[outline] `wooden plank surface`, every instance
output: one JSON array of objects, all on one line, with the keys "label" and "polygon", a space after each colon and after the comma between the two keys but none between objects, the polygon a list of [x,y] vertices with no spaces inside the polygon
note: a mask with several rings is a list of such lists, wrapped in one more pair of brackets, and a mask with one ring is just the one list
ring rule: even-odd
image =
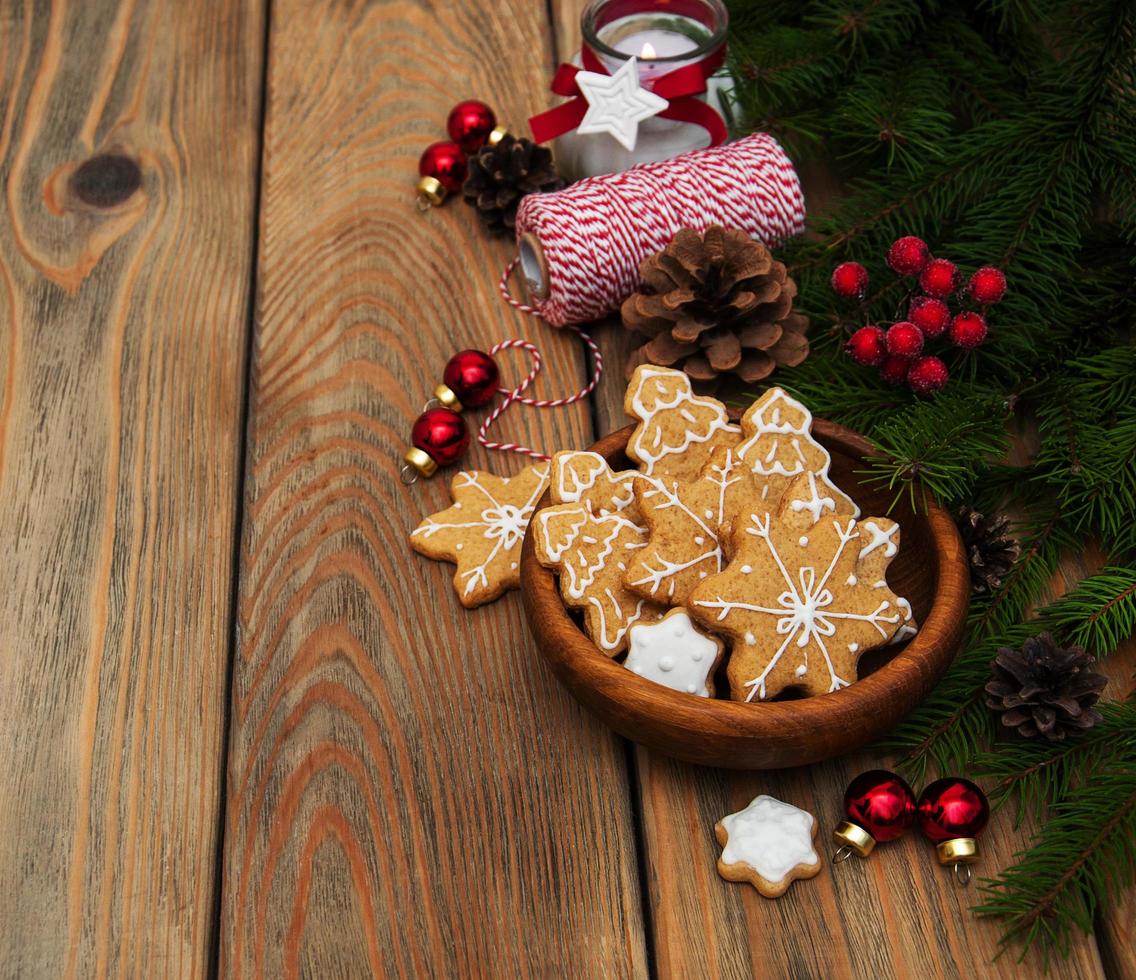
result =
[{"label": "wooden plank surface", "polygon": [[241,416],[248,330],[261,79],[261,2],[10,1],[0,9],[0,180],[5,196],[0,232],[0,535],[6,558],[0,620],[0,974],[24,977],[75,975],[200,976],[208,971],[215,932],[216,871]]},{"label": "wooden plank surface", "polygon": [[[547,359],[539,390],[552,396],[580,386],[583,358],[573,342],[511,312],[494,290],[509,247],[488,242],[471,209],[458,201],[422,216],[412,206],[418,154],[443,133],[447,111],[460,97],[485,97],[514,128],[542,103],[552,65],[546,9],[527,0],[357,3],[281,0],[273,5],[245,536],[242,546],[225,855],[221,972],[226,976],[630,976],[647,972],[625,748],[561,692],[531,646],[517,594],[470,614],[451,591],[452,568],[413,555],[406,536],[422,517],[449,504],[443,480],[402,487],[397,471],[410,427],[452,352],[536,332]],[[586,404],[567,411],[511,413],[500,429],[547,450],[591,441]],[[468,462],[514,472],[522,460],[474,449]],[[506,358],[508,377],[518,377],[523,362]]]}]

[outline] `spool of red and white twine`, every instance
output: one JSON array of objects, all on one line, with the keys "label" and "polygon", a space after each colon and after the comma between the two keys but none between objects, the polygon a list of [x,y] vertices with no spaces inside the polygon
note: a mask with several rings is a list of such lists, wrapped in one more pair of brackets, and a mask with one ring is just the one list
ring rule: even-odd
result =
[{"label": "spool of red and white twine", "polygon": [[[545,460],[547,455],[518,443],[490,442],[486,432],[514,402],[536,407],[557,407],[580,401],[594,390],[602,374],[602,357],[591,336],[577,325],[613,313],[638,286],[641,260],[663,249],[681,228],[705,229],[716,224],[739,229],[769,246],[780,242],[803,229],[805,208],[799,180],[790,160],[774,138],[759,133],[732,143],[697,151],[666,161],[640,165],[624,172],[587,178],[560,192],[530,195],[521,202],[516,219],[518,255],[505,269],[498,286],[504,298],[515,308],[577,333],[593,354],[589,383],[575,393],[558,399],[535,399],[524,395],[542,368],[539,351],[529,341],[513,340],[496,344],[491,353],[511,347],[525,349],[533,355],[533,370],[514,388],[498,388],[505,397],[479,426],[478,441],[486,448],[515,452]],[[509,278],[519,263],[528,287],[530,302],[519,301],[510,293]]]}]

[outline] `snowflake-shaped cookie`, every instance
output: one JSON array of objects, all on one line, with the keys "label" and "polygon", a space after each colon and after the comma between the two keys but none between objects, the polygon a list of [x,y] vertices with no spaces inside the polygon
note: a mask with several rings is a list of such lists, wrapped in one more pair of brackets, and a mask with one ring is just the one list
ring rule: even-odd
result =
[{"label": "snowflake-shaped cookie", "polygon": [[725,816],[715,826],[716,837],[723,850],[717,864],[718,873],[729,881],[748,881],[766,898],[775,898],[783,894],[794,880],[811,878],[820,872],[820,860],[813,843],[817,833],[817,822],[810,813],[766,795],[759,795],[743,810]]},{"label": "snowflake-shaped cookie", "polygon": [[804,473],[791,484],[778,513],[757,512],[735,521],[731,539],[732,559],[723,573],[707,578],[692,593],[688,602],[692,617],[711,629],[728,634],[732,641],[728,673],[732,698],[745,701],[772,698],[788,687],[798,687],[811,696],[838,690],[855,680],[858,659],[867,650],[888,643],[905,619],[900,600],[888,587],[884,573],[899,545],[899,525],[880,517],[859,521],[839,514],[839,505],[813,473]]},{"label": "snowflake-shaped cookie", "polygon": [[638,512],[635,500],[635,485],[648,479],[637,470],[613,471],[603,456],[591,451],[563,451],[555,454],[552,460],[550,474],[550,490],[553,503],[582,503],[593,513],[601,516],[606,513],[622,513],[631,520],[638,521]]},{"label": "snowflake-shaped cookie", "polygon": [[725,564],[722,545],[723,530],[735,514],[761,506],[756,482],[734,449],[717,447],[698,477],[688,483],[671,476],[662,476],[637,484],[635,492],[642,518],[649,531],[648,547],[639,552],[629,567],[623,582],[633,591],[652,600],[678,606],[684,605],[692,589],[709,575],[718,573]]},{"label": "snowflake-shaped cookie", "polygon": [[829,476],[831,456],[811,435],[812,416],[806,407],[777,386],[767,390],[744,414],[741,421],[742,440],[736,451],[763,483],[762,496],[765,506],[775,508],[791,482],[806,471],[816,474],[825,493],[843,505],[840,512],[859,517],[859,510],[851,499],[832,482]]},{"label": "snowflake-shaped cookie", "polygon": [[480,471],[464,471],[457,474],[451,483],[452,506],[425,519],[411,534],[411,545],[425,557],[457,563],[453,585],[463,606],[472,608],[493,600],[507,590],[519,586],[520,549],[534,508],[547,485],[549,464],[544,463],[527,467],[514,477],[502,478]]},{"label": "snowflake-shaped cookie", "polygon": [[584,611],[584,630],[600,650],[613,657],[627,647],[627,631],[637,622],[655,620],[662,616],[664,609],[626,590],[622,581],[628,563],[636,551],[645,547],[646,529],[617,513],[594,515],[584,504],[549,505],[538,512],[534,521],[535,554],[543,566],[558,570],[561,596],[566,606]]},{"label": "snowflake-shaped cookie", "polygon": [[734,446],[741,440],[741,428],[729,422],[726,407],[716,399],[694,395],[689,377],[682,371],[641,364],[634,372],[625,396],[625,410],[630,417],[640,421],[629,440],[626,452],[629,458],[639,463],[644,474],[659,476],[664,475],[694,479],[707,461],[715,446]]},{"label": "snowflake-shaped cookie", "polygon": [[722,641],[699,631],[692,623],[686,609],[676,608],[671,610],[664,618],[654,623],[638,623],[629,630],[630,646],[624,665],[638,675],[674,690],[709,698],[713,693],[713,683],[710,679],[724,649]]}]

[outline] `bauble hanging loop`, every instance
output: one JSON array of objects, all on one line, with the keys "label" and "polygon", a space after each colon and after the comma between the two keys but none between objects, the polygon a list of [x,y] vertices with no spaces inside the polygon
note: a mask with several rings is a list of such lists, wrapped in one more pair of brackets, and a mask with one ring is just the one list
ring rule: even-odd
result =
[{"label": "bauble hanging loop", "polygon": [[917,806],[917,817],[920,829],[926,838],[936,844],[937,857],[941,865],[953,867],[959,883],[964,887],[969,883],[971,876],[970,866],[979,860],[979,850],[976,838],[988,822],[990,810],[988,801],[982,790],[975,783],[960,777],[947,777],[933,782],[922,791]]},{"label": "bauble hanging loop", "polygon": [[867,857],[878,842],[892,841],[904,835],[914,822],[916,810],[915,797],[909,785],[899,776],[887,770],[877,769],[860,774],[849,784],[844,797],[845,819],[834,828],[833,835],[839,847],[833,859],[838,864],[854,854],[860,857]]}]

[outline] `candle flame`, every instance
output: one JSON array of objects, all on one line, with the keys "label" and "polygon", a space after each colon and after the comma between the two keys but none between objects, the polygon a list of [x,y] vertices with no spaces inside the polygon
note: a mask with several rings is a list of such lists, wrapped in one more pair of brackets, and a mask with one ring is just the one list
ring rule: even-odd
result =
[{"label": "candle flame", "polygon": [[644,42],[640,56],[640,60],[651,60],[656,58],[657,56],[656,50],[650,42]]}]

